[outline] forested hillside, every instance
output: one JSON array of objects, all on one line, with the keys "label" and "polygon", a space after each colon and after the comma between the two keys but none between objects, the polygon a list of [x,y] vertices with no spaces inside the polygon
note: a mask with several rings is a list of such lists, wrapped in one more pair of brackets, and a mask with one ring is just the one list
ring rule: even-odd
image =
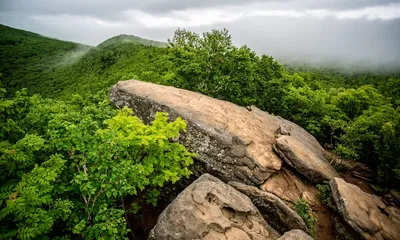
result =
[{"label": "forested hillside", "polygon": [[[246,46],[235,46],[227,29],[213,30],[200,35],[186,30],[177,30],[166,46],[162,43],[122,35],[110,39],[95,47],[57,40],[0,25],[0,79],[3,86],[0,107],[0,160],[2,183],[0,190],[1,209],[0,213],[1,237],[35,238],[48,234],[52,236],[79,235],[86,238],[104,238],[127,233],[120,200],[130,193],[142,191],[147,194],[149,202],[157,203],[157,189],[167,182],[174,182],[190,173],[188,169],[192,155],[182,146],[169,140],[177,137],[186,126],[182,119],[168,124],[166,115],[160,114],[150,127],[145,125],[127,110],[117,110],[111,107],[104,93],[119,80],[136,79],[187,89],[245,106],[254,105],[263,110],[295,122],[315,136],[321,144],[341,156],[367,164],[375,172],[377,189],[383,190],[400,187],[400,76],[396,73],[346,72],[324,68],[285,67],[271,56],[259,55]],[[107,229],[109,236],[96,236],[97,229]],[[115,166],[110,163],[116,159],[123,159]],[[65,229],[61,235],[57,228]]]},{"label": "forested hillside", "polygon": [[364,66],[355,67],[350,69],[345,69],[338,67],[301,65],[285,64],[285,67],[292,73],[301,73],[315,81],[321,82],[322,87],[326,89],[331,88],[356,88],[365,85],[371,85],[379,91],[383,95],[389,98],[394,98],[393,101],[398,101],[400,95],[399,91],[400,87],[398,79],[400,78],[400,69],[389,66],[389,67],[382,69],[378,69],[370,70]]},{"label": "forested hillside", "polygon": [[62,65],[70,63],[82,56],[90,47],[85,45],[48,38],[37,34],[12,28],[0,24],[0,55],[0,72],[7,81],[1,81],[6,84],[8,89],[20,89],[22,86],[28,88],[35,88],[36,84],[41,81],[51,81],[54,76],[53,71]]},{"label": "forested hillside", "polygon": [[1,25],[0,48],[1,58],[0,71],[3,75],[2,80],[10,94],[23,87],[28,89],[29,93],[38,93],[47,97],[55,97],[66,96],[76,93],[93,93],[105,87],[109,86],[117,80],[122,79],[137,78],[149,80],[159,78],[158,72],[162,72],[169,65],[160,64],[156,61],[165,62],[162,58],[166,57],[166,50],[150,46],[165,46],[165,43],[142,39],[134,36],[122,35],[107,40],[96,47],[92,47],[75,43],[62,41],[45,37],[32,33],[8,27]]}]

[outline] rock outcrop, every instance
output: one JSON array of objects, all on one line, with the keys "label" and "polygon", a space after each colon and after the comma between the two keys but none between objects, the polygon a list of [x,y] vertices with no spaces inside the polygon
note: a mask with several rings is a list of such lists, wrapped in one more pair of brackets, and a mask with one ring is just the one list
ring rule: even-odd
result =
[{"label": "rock outcrop", "polygon": [[[110,99],[119,107],[128,106],[145,122],[151,122],[158,111],[168,112],[172,120],[180,116],[188,123],[187,131],[179,140],[190,151],[196,153],[197,159],[192,167],[192,171],[198,176],[206,172],[211,173],[226,182],[235,181],[253,185],[259,185],[263,183],[274,173],[280,170],[282,165],[282,160],[273,150],[276,140],[276,136],[282,135],[291,141],[300,142],[306,153],[311,155],[312,159],[304,154],[298,154],[296,146],[294,154],[284,154],[288,162],[298,162],[302,164],[291,164],[295,167],[301,167],[301,171],[306,171],[308,176],[314,180],[329,179],[333,176],[337,176],[334,171],[327,166],[319,167],[324,159],[324,151],[314,137],[297,125],[291,122],[264,112],[252,106],[250,110],[225,101],[219,100],[197,93],[185,90],[138,81],[131,80],[129,81],[122,81],[113,86],[110,92]],[[321,170],[326,170],[329,174],[315,174]],[[315,166],[312,160],[318,160]],[[296,159],[290,160],[293,155]],[[305,157],[303,161],[298,160]]]},{"label": "rock outcrop", "polygon": [[279,240],[314,240],[311,237],[304,232],[298,229],[294,229],[292,230],[287,232],[278,239]]},{"label": "rock outcrop", "polygon": [[330,183],[334,200],[339,213],[347,224],[358,233],[360,238],[367,239],[392,239],[390,240],[400,239],[400,211],[397,207],[386,206],[378,196],[363,192],[360,188],[352,184],[350,184],[339,178],[334,178]]},{"label": "rock outcrop", "polygon": [[[191,168],[193,175],[187,181],[179,181],[177,185],[165,187],[162,191],[166,203],[172,201],[159,217],[156,225],[151,232],[150,239],[290,239],[309,240],[305,223],[293,209],[293,205],[301,198],[305,199],[320,219],[314,228],[317,239],[324,240],[332,240],[334,231],[336,239],[400,239],[400,210],[395,206],[399,201],[399,193],[393,190],[385,196],[385,202],[377,196],[366,193],[358,187],[343,180],[326,159],[324,150],[313,136],[294,123],[262,111],[253,106],[246,108],[224,101],[205,96],[201,94],[185,90],[132,80],[119,82],[110,90],[110,99],[119,107],[129,106],[145,123],[150,123],[158,112],[168,112],[172,121],[179,116],[187,122],[187,131],[177,140],[190,151],[196,153],[196,158]],[[335,205],[333,209],[329,209],[321,203],[318,191],[314,185],[329,180]],[[373,178],[372,172],[358,167],[353,177],[369,180]],[[176,197],[182,188],[184,190]],[[281,238],[279,232],[284,234]]]},{"label": "rock outcrop", "polygon": [[252,186],[247,185],[237,182],[231,182],[227,183],[250,198],[254,204],[262,214],[264,218],[273,228],[281,233],[283,233],[292,229],[300,229],[308,233],[308,229],[302,218],[294,211],[289,207],[278,197],[271,193],[264,191]]},{"label": "rock outcrop", "polygon": [[156,225],[150,233],[149,239],[161,240],[188,239],[244,239],[275,239],[279,238],[279,234],[269,226],[260,213],[248,197],[216,178],[208,174],[204,174],[195,181],[184,190],[178,196],[162,213],[159,217]]},{"label": "rock outcrop", "polygon": [[[187,131],[180,136],[177,140],[190,151],[196,154],[196,159],[190,168],[193,173],[190,179],[183,180],[172,186],[165,187],[162,191],[163,197],[168,202],[172,201],[180,190],[185,188],[195,179],[205,173],[210,173],[225,182],[235,182],[234,186],[250,197],[253,202],[250,208],[254,207],[253,203],[257,206],[269,224],[281,233],[295,228],[307,231],[304,223],[296,213],[290,209],[299,198],[304,198],[313,206],[321,209],[317,190],[312,184],[331,179],[338,176],[336,172],[329,164],[325,157],[325,151],[313,136],[297,125],[280,117],[271,115],[252,106],[247,108],[186,90],[133,80],[119,82],[111,88],[109,97],[120,108],[126,106],[132,109],[136,115],[146,123],[150,123],[154,119],[156,112],[168,112],[171,121],[181,116],[187,123]],[[183,226],[189,217],[195,219],[184,206],[180,209],[176,203],[181,196],[180,194],[160,217],[160,221],[152,233],[162,237],[175,232],[180,236],[187,230],[193,232],[200,231],[205,236],[224,239],[234,234],[241,236],[249,233],[243,229],[235,227],[222,233],[219,227],[215,228],[216,224],[199,222],[183,228],[170,228],[177,222]],[[317,225],[317,230],[322,229],[326,232],[331,232],[330,215],[324,214],[329,224],[322,221]],[[202,204],[192,204],[188,199],[185,203],[192,210],[195,206],[202,210]],[[172,208],[182,212],[184,220],[177,216],[171,214]],[[276,232],[268,226],[267,231],[272,236],[276,236]],[[222,207],[222,212],[228,215],[232,207],[228,208]],[[293,172],[296,171],[303,176],[299,177]],[[252,186],[262,187],[260,191]],[[172,219],[169,223],[166,215]],[[321,240],[330,239],[322,237]]]}]

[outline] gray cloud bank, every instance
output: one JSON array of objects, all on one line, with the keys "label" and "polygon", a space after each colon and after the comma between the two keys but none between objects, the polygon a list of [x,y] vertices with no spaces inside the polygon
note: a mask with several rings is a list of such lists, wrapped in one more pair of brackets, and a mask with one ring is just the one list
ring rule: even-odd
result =
[{"label": "gray cloud bank", "polygon": [[172,1],[160,0],[139,1],[135,0],[89,0],[85,1],[75,0],[0,0],[0,23],[36,32],[51,37],[95,45],[110,37],[124,33],[161,41],[171,37],[175,29],[179,27],[201,32],[216,28],[228,28],[231,32],[235,43],[239,45],[245,44],[260,53],[269,54],[279,59],[323,61],[338,60],[349,62],[365,62],[371,64],[395,64],[400,66],[400,2],[385,0],[289,0],[280,1],[272,0],[267,1],[255,0],[242,1],[238,0],[205,0],[201,1],[185,0]]}]

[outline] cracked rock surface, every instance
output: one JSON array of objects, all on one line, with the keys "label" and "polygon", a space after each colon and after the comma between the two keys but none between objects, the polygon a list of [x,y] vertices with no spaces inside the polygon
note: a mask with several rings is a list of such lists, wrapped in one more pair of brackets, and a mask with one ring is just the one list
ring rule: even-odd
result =
[{"label": "cracked rock surface", "polygon": [[149,238],[153,240],[169,239],[173,240],[184,239],[222,239],[231,240],[236,239],[247,240],[267,240],[278,239],[280,236],[275,230],[271,228],[254,205],[249,198],[210,174],[204,174],[182,191],[178,196],[162,213],[159,217],[156,225],[151,232]]},{"label": "cracked rock surface", "polygon": [[196,153],[197,157],[195,162],[192,166],[192,170],[197,177],[204,173],[211,173],[225,182],[232,181],[242,182],[251,185],[259,185],[263,183],[274,173],[280,170],[282,165],[282,159],[274,152],[273,148],[276,142],[276,135],[283,135],[301,142],[306,149],[314,155],[323,158],[323,149],[313,136],[297,125],[279,117],[271,115],[252,106],[250,112],[246,107],[241,107],[229,102],[216,99],[198,93],[172,87],[163,86],[155,84],[133,80],[119,82],[112,87],[109,96],[112,102],[119,107],[126,106],[133,109],[136,115],[146,123],[151,122],[158,111],[168,112],[172,121],[180,115],[188,124],[186,133],[181,135],[179,141],[190,151]]}]

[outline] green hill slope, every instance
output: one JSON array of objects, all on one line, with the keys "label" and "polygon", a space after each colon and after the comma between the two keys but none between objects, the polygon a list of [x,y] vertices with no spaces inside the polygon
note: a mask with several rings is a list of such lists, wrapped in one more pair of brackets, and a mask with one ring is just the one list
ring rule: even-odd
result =
[{"label": "green hill slope", "polygon": [[30,94],[38,93],[46,97],[67,97],[71,94],[77,93],[84,94],[94,92],[109,86],[119,80],[136,78],[146,80],[162,79],[168,68],[167,49],[162,47],[167,44],[128,35],[120,35],[107,40],[95,47],[45,37],[37,34],[0,25],[0,71],[2,75],[0,79],[7,89],[8,93],[12,93],[22,88],[27,88]]},{"label": "green hill slope", "polygon": [[125,41],[117,41],[110,39],[98,46],[90,49],[84,56],[72,65],[61,69],[57,73],[58,78],[63,80],[57,80],[53,83],[57,85],[57,90],[63,95],[69,95],[73,93],[79,93],[83,94],[89,92],[95,92],[111,85],[120,80],[134,79],[139,79],[149,81],[161,81],[170,68],[171,64],[168,58],[168,49],[140,44],[134,41],[129,42]]},{"label": "green hill slope", "polygon": [[49,38],[30,32],[16,29],[2,25],[0,25],[0,73],[2,73],[2,81],[6,86],[10,90],[23,87],[32,88],[37,84],[36,80],[46,78],[59,64],[73,61],[86,52],[91,47],[86,45]]}]

